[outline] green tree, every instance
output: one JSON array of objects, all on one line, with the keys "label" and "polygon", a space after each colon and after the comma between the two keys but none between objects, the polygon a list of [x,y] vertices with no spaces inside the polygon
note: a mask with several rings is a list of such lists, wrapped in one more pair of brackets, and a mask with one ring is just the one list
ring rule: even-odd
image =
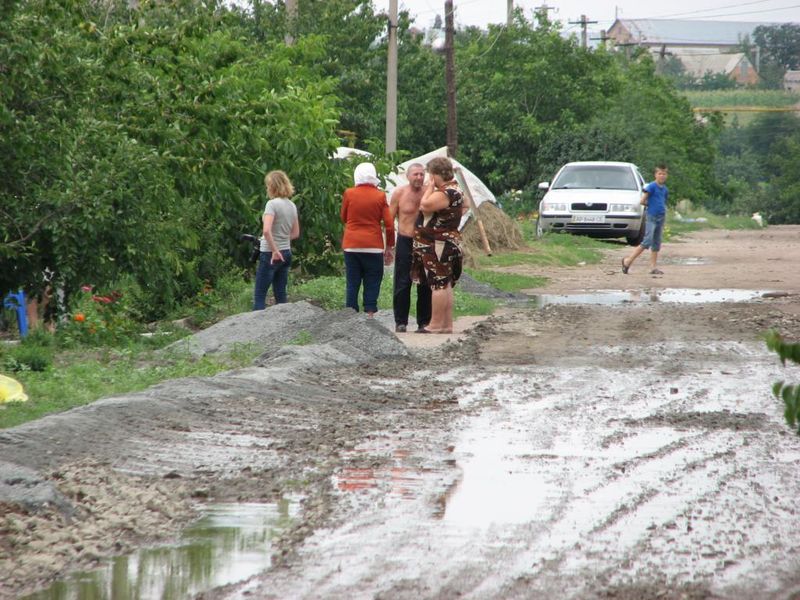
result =
[{"label": "green tree", "polygon": [[800,65],[800,25],[792,23],[785,23],[778,25],[764,25],[756,27],[753,33],[753,43],[761,49],[761,62],[760,75],[766,86],[776,88],[782,87],[782,79],[786,69],[797,69]]},{"label": "green tree", "polygon": [[386,82],[386,42],[387,21],[385,15],[376,12],[371,0],[299,0],[297,4],[297,18],[290,21],[287,17],[284,3],[280,2],[274,5],[260,1],[253,2],[251,12],[242,11],[241,16],[245,25],[258,39],[281,44],[288,33],[299,43],[313,41],[320,52],[297,58],[301,63],[334,82],[341,112],[340,130],[354,134],[361,147],[371,138],[383,139],[383,117],[380,113]]},{"label": "green tree", "polygon": [[336,131],[339,115],[331,81],[307,66],[324,53],[316,39],[287,48],[281,43],[257,44],[243,33],[235,14],[191,2],[145,4],[138,10],[119,9],[105,29],[85,19],[84,6],[40,0],[23,3],[3,25],[0,64],[6,65],[0,99],[3,153],[0,207],[5,217],[0,224],[0,290],[42,287],[42,270],[54,271],[57,281],[68,292],[84,282],[107,284],[123,274],[132,273],[150,296],[152,312],[159,314],[178,298],[193,294],[205,280],[211,281],[243,259],[247,250],[238,244],[238,232],[256,230],[264,201],[263,176],[268,169],[284,168],[295,181],[305,234],[298,245],[300,263],[307,269],[331,269],[338,236],[338,195],[345,182],[343,168],[328,159],[337,144]]},{"label": "green tree", "polygon": [[595,117],[621,136],[635,141],[634,161],[645,170],[644,175],[657,164],[664,162],[670,166],[670,197],[674,199],[687,198],[702,204],[721,193],[720,186],[713,176],[713,168],[716,152],[715,141],[722,123],[715,120],[705,121],[696,119],[687,100],[680,95],[667,79],[656,75],[652,59],[644,53],[629,62],[623,60],[621,92],[610,99],[611,108]]},{"label": "green tree", "polygon": [[562,38],[553,26],[536,28],[518,13],[511,27],[491,26],[487,34],[473,29],[463,32],[457,39],[460,156],[486,178],[490,185],[501,190],[525,187],[537,179],[542,170],[538,155],[543,143],[558,131],[568,131],[591,120],[593,115],[606,109],[609,104],[608,98],[617,95],[621,78],[608,71],[613,61],[609,54],[586,52],[573,41]]}]

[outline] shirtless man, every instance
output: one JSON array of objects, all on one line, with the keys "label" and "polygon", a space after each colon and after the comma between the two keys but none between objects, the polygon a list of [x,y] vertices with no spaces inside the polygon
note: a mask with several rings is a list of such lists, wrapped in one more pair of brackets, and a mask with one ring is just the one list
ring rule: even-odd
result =
[{"label": "shirtless man", "polygon": [[[395,250],[393,304],[396,332],[406,332],[410,307],[412,284],[410,274],[412,247],[415,225],[419,212],[419,205],[424,192],[423,186],[425,175],[425,168],[422,164],[414,163],[407,168],[406,175],[409,183],[394,190],[391,196],[390,205],[390,215],[398,220],[398,234]],[[431,289],[424,285],[417,285],[416,318],[419,330],[429,323],[431,316]]]}]

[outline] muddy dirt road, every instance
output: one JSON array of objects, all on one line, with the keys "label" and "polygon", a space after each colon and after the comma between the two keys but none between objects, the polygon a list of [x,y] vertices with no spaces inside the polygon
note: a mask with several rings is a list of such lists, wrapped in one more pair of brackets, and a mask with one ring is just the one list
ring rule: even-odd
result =
[{"label": "muddy dirt road", "polygon": [[[800,438],[788,429],[769,388],[776,379],[800,381],[800,369],[781,366],[759,338],[768,327],[800,339],[800,227],[775,227],[753,232],[702,232],[663,246],[663,277],[648,276],[644,256],[627,277],[617,267],[627,248],[612,246],[601,265],[535,272],[552,277],[548,289],[532,290],[540,307],[507,309],[447,342],[437,336],[395,336],[377,324],[347,313],[321,314],[307,304],[280,308],[257,365],[213,378],[167,382],[143,393],[112,399],[0,433],[0,574],[0,597],[15,597],[44,587],[56,577],[140,545],[175,540],[183,526],[211,503],[232,507],[288,503],[291,517],[267,545],[273,566],[165,594],[168,582],[127,597],[294,598],[791,598],[800,595],[796,499],[800,494]],[[254,336],[259,326],[246,315],[206,333],[206,350],[232,331]],[[314,344],[281,346],[307,329]]]}]

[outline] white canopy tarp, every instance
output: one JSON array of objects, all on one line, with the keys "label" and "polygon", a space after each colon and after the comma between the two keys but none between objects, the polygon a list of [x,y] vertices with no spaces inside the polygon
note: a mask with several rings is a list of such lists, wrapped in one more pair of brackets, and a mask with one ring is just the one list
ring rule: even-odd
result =
[{"label": "white canopy tarp", "polygon": [[[406,171],[411,164],[419,163],[425,166],[433,158],[438,157],[447,156],[447,148],[443,147],[423,155],[406,161],[398,165],[396,171],[387,177],[386,192],[390,195],[394,188],[408,183],[405,174]],[[450,159],[455,167],[460,168],[461,172],[468,187],[476,208],[486,200],[496,204],[496,199],[494,195],[482,181],[473,173],[455,159]]]},{"label": "white canopy tarp", "polygon": [[338,147],[332,157],[334,159],[346,159],[352,156],[364,157],[365,160],[369,160],[372,156],[369,152],[354,148],[348,147]]},{"label": "white canopy tarp", "polygon": [[[387,177],[386,188],[387,196],[390,196],[393,189],[408,183],[405,173],[411,164],[419,163],[425,166],[433,158],[447,155],[447,148],[443,147],[418,157],[410,159],[398,165],[397,169]],[[473,199],[476,207],[486,201],[496,203],[496,197],[481,180],[462,164],[455,159],[451,159],[455,167],[460,168]],[[365,160],[370,160],[373,155],[365,151],[347,147],[338,147],[332,158],[337,159],[344,159],[356,156]]]}]

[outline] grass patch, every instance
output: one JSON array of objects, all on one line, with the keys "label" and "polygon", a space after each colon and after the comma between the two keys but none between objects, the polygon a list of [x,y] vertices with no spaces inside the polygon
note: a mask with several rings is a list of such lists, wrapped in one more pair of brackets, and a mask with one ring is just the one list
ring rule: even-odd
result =
[{"label": "grass patch", "polygon": [[545,266],[574,266],[582,263],[591,264],[599,262],[602,258],[604,250],[609,248],[608,242],[583,236],[560,233],[548,233],[542,239],[529,241],[527,250],[498,254],[489,257],[485,256],[476,256],[476,262],[479,269],[490,269],[522,265]]},{"label": "grass patch", "polygon": [[293,345],[297,345],[302,346],[312,344],[314,340],[312,335],[309,331],[305,330],[301,330],[296,336],[295,338],[288,342],[288,344]]},{"label": "grass patch", "polygon": [[761,90],[735,89],[733,90],[694,91],[682,92],[693,107],[698,107],[719,109],[723,115],[726,125],[730,126],[735,123],[743,127],[751,124],[760,113],[754,112],[730,110],[739,107],[747,107],[773,109],[788,108],[800,102],[800,94],[781,90]]},{"label": "grass patch", "polygon": [[28,402],[0,404],[0,428],[12,427],[47,415],[87,404],[100,398],[139,391],[164,380],[192,376],[210,376],[225,370],[248,365],[260,352],[256,349],[241,345],[228,355],[198,358],[181,355],[156,355],[153,350],[141,348],[117,350],[101,349],[92,356],[87,356],[87,349],[62,351],[56,355],[54,367],[41,371],[21,371],[11,375],[22,383],[29,398]]},{"label": "grass patch", "polygon": [[743,89],[739,90],[691,91],[682,92],[693,107],[726,107],[753,106],[773,108],[787,107],[800,102],[800,94],[779,90],[752,90]]},{"label": "grass patch", "polygon": [[723,216],[714,214],[702,209],[696,209],[685,214],[681,213],[683,220],[678,220],[673,212],[669,212],[664,232],[664,240],[670,240],[685,234],[706,229],[720,229],[735,230],[758,229],[762,228],[751,218],[743,215]]}]

